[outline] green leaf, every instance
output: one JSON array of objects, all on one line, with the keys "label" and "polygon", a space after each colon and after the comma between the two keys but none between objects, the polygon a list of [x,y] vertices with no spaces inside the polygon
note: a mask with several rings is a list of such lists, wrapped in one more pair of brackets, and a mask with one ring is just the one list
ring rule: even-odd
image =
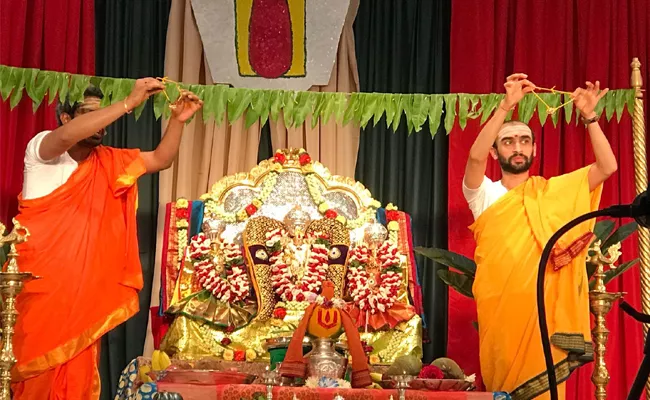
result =
[{"label": "green leaf", "polygon": [[[391,127],[395,118],[398,113],[397,112],[398,106],[397,108],[397,103],[399,99],[397,95],[391,94],[386,94],[385,104],[386,124],[387,129]],[[402,118],[399,115],[398,118]]]},{"label": "green leaf", "polygon": [[404,103],[409,100],[406,100],[405,95],[397,94],[393,96],[394,102],[394,107],[395,114],[391,125],[391,129],[396,132],[401,122],[402,116],[404,112]]},{"label": "green leaf", "polygon": [[499,94],[488,94],[486,95],[480,95],[479,98],[481,103],[481,107],[479,113],[481,116],[480,124],[483,125],[490,117],[496,108],[497,108],[504,96],[505,95]]},{"label": "green leaf", "polygon": [[6,66],[0,65],[0,95],[5,102],[10,94],[13,87],[12,72],[12,68]]},{"label": "green leaf", "polygon": [[434,138],[440,126],[441,122],[441,118],[443,110],[443,95],[430,95],[430,103],[428,113],[429,126],[431,137]]},{"label": "green leaf", "polygon": [[134,109],[133,114],[136,121],[140,118],[143,111],[146,106],[148,99],[144,99],[146,100],[144,101]]},{"label": "green leaf", "polygon": [[153,102],[154,114],[155,118],[158,119],[163,115],[163,110],[168,107],[167,106],[167,102],[166,98],[162,92],[161,92],[154,95],[154,104]]},{"label": "green leaf", "polygon": [[461,294],[469,298],[473,298],[472,288],[474,280],[471,277],[452,271],[442,269],[437,271],[438,276],[441,280]]},{"label": "green leaf", "polygon": [[297,104],[294,113],[294,122],[295,126],[299,126],[303,125],[306,120],[309,116],[313,114],[316,97],[314,96],[315,92],[311,92],[298,92],[297,100]]},{"label": "green leaf", "polygon": [[55,81],[55,73],[48,71],[43,71],[38,74],[37,79],[31,90],[27,92],[34,104],[35,110],[39,107],[43,100],[47,91],[50,86],[52,81]]},{"label": "green leaf", "polygon": [[361,101],[363,105],[359,122],[359,124],[362,129],[366,127],[371,118],[375,115],[378,102],[379,104],[380,97],[375,95],[374,93],[362,93],[358,95],[361,97]]},{"label": "green leaf", "polygon": [[99,88],[102,92],[104,97],[102,99],[100,103],[100,107],[105,107],[111,104],[111,99],[113,95],[114,82],[114,78],[103,78],[99,84]]},{"label": "green leaf", "polygon": [[424,123],[426,122],[430,108],[431,96],[427,95],[419,94],[414,94],[412,98],[412,102],[410,111],[411,115],[407,115],[407,119],[410,119],[415,132],[420,132]]},{"label": "green leaf", "polygon": [[472,260],[460,254],[446,250],[437,248],[431,248],[415,247],[414,252],[432,260],[438,263],[458,270],[474,278],[476,271],[476,263]]},{"label": "green leaf", "polygon": [[528,123],[532,117],[537,107],[538,99],[534,95],[529,93],[530,94],[525,95],[518,105],[518,117],[521,122]]},{"label": "green leaf", "polygon": [[260,99],[260,110],[259,117],[260,127],[263,127],[266,123],[268,121],[270,109],[270,92],[266,90],[261,92]]},{"label": "green leaf", "polygon": [[277,121],[279,116],[280,111],[283,107],[284,97],[284,91],[276,90],[271,91],[270,106],[270,112],[272,120]]},{"label": "green leaf", "polygon": [[376,104],[374,108],[373,121],[373,126],[376,126],[381,119],[385,112],[387,102],[390,102],[391,97],[387,94],[373,93],[369,95],[376,99]]},{"label": "green leaf", "polygon": [[228,90],[228,98],[227,113],[229,122],[232,123],[239,119],[243,114],[245,110],[249,108],[250,103],[252,95],[252,91],[250,89],[242,88],[237,88]]},{"label": "green leaf", "polygon": [[[40,103],[34,93],[37,84],[36,81],[39,73],[38,69],[31,68],[27,68],[24,73],[25,77],[25,90],[27,94],[30,98],[34,102],[38,101]],[[42,101],[42,96],[40,100]]]},{"label": "green leaf", "polygon": [[74,74],[71,78],[70,85],[70,90],[69,97],[71,103],[83,102],[84,98],[84,92],[88,87],[90,83],[90,76]]},{"label": "green leaf", "polygon": [[294,112],[296,104],[295,100],[296,93],[291,91],[285,91],[284,94],[282,114],[283,112],[283,118],[285,126],[289,127],[293,126],[294,116]]},{"label": "green leaf", "polygon": [[259,121],[259,116],[260,116],[264,101],[264,91],[253,91],[251,94],[250,106],[245,112],[245,123],[246,129],[250,128],[255,122]]},{"label": "green leaf", "polygon": [[613,91],[616,92],[615,97],[615,106],[617,118],[617,122],[619,122],[620,123],[622,116],[624,112],[627,99],[626,98],[626,93],[622,91]]},{"label": "green leaf", "polygon": [[620,265],[613,269],[607,270],[604,277],[604,284],[607,284],[615,278],[619,276],[634,266],[639,262],[639,258],[634,258],[636,259],[631,260]]},{"label": "green leaf", "polygon": [[630,90],[625,90],[625,96],[627,100],[627,107],[628,111],[632,116],[634,112],[635,102],[636,96],[635,89],[628,89]]},{"label": "green leaf", "polygon": [[[469,113],[476,114],[475,108],[478,103],[478,96],[469,94],[462,93],[458,95],[459,100],[458,115],[459,126],[463,129],[465,129],[467,122],[468,116],[471,114]],[[472,105],[470,110],[470,101]]]},{"label": "green leaf", "polygon": [[12,79],[15,83],[11,93],[10,100],[10,108],[12,109],[16,107],[20,101],[23,95],[23,90],[25,83],[25,70],[23,69],[15,68],[12,74]]},{"label": "green leaf", "polygon": [[314,129],[318,124],[322,117],[325,107],[327,100],[327,98],[325,94],[321,92],[315,92],[316,98],[314,108],[314,110],[311,121],[311,128]]},{"label": "green leaf", "polygon": [[571,100],[570,94],[564,94],[562,100],[563,103],[567,103],[563,105],[565,117],[566,124],[571,122],[573,110],[574,105],[572,101],[568,101]]},{"label": "green leaf", "polygon": [[609,247],[615,244],[623,241],[633,233],[637,231],[638,227],[637,222],[631,222],[621,226],[610,235],[604,242],[601,246],[601,250],[603,254],[607,254]]},{"label": "green leaf", "polygon": [[[544,126],[545,123],[549,114],[549,109],[544,103],[548,104],[549,107],[555,108],[560,105],[560,95],[553,93],[542,93],[538,95],[544,102],[538,100],[537,108],[538,116],[541,126]],[[558,111],[556,111],[552,114],[554,119],[554,125],[557,126],[557,117]]]},{"label": "green leaf", "polygon": [[117,99],[113,98],[113,100],[122,101],[128,97],[128,96],[132,91],[135,84],[135,80],[131,79],[120,79],[120,87],[119,94]]},{"label": "green leaf", "polygon": [[[610,91],[601,99],[599,101],[596,105],[595,109],[594,110],[595,113],[600,116],[605,108],[607,102],[611,102],[611,100],[607,98],[611,97],[612,92]],[[611,119],[611,114],[608,119],[608,120]]]},{"label": "green leaf", "polygon": [[616,109],[616,95],[615,91],[610,91],[606,93],[604,98],[599,101],[599,103],[604,103],[606,119],[610,121]]},{"label": "green leaf", "polygon": [[615,222],[612,220],[603,220],[597,222],[594,227],[593,232],[596,237],[592,243],[598,240],[602,242],[606,240],[612,233],[615,227]]},{"label": "green leaf", "polygon": [[230,88],[224,85],[213,85],[213,97],[214,95],[213,104],[214,116],[217,127],[225,120],[224,116],[226,115]]},{"label": "green leaf", "polygon": [[454,94],[444,94],[443,97],[445,105],[445,110],[444,108],[445,116],[444,125],[447,135],[450,133],[453,128],[454,123],[456,116],[456,104],[458,99],[458,95]]},{"label": "green leaf", "polygon": [[215,102],[216,98],[215,93],[217,86],[215,85],[209,85],[211,86],[206,86],[203,92],[203,97],[202,99],[204,103],[202,108],[203,120],[206,124],[210,119],[210,118],[214,118],[215,112]]},{"label": "green leaf", "polygon": [[[362,104],[361,97],[359,93],[351,93],[348,100],[346,109],[343,116],[343,125],[345,125],[352,121],[356,119],[355,116],[357,115]],[[359,122],[358,120],[354,122]]]}]

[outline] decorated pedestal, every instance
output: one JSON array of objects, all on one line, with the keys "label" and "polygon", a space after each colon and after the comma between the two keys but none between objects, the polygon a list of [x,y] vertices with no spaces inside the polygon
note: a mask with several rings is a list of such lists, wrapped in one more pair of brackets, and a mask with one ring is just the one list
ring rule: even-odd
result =
[{"label": "decorated pedestal", "polygon": [[402,355],[422,356],[421,292],[412,250],[409,216],[390,205],[383,209],[363,185],[350,178],[335,176],[301,149],[279,150],[273,159],[263,161],[250,171],[223,178],[197,201],[179,200],[167,208],[163,256],[161,312],[169,324],[160,348],[175,359],[194,360],[209,357],[237,361],[269,360],[266,340],[291,337],[306,309],[320,295],[325,279],[334,283],[334,298],[343,301],[370,353],[370,364],[386,366]]}]

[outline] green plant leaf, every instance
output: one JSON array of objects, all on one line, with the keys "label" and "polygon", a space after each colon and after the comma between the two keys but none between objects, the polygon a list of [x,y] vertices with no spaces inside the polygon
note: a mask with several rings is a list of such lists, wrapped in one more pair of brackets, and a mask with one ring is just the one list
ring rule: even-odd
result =
[{"label": "green plant leaf", "polygon": [[[610,91],[601,99],[599,101],[596,105],[595,109],[594,110],[595,113],[600,116],[605,108],[608,102],[611,102],[610,98],[613,93],[614,92]],[[608,119],[608,120],[611,119],[611,114]]]},{"label": "green plant leaf", "polygon": [[17,106],[21,99],[23,95],[23,91],[25,83],[25,69],[21,69],[15,68],[12,74],[12,80],[16,83],[13,88],[10,97],[10,108],[13,109]]},{"label": "green plant leaf", "polygon": [[437,271],[437,275],[441,280],[461,294],[469,298],[473,298],[472,288],[473,284],[473,278],[456,272],[444,269],[442,269]]},{"label": "green plant leaf", "polygon": [[594,227],[593,232],[596,237],[592,242],[592,245],[595,241],[600,240],[602,245],[602,242],[606,240],[612,233],[615,227],[615,222],[612,220],[603,220],[596,222]]},{"label": "green plant leaf", "polygon": [[438,263],[458,270],[474,278],[476,271],[476,263],[472,260],[460,254],[446,250],[437,248],[431,248],[415,247],[414,252],[432,260]]},{"label": "green plant leaf", "polygon": [[[541,126],[544,126],[549,114],[548,111],[548,107],[544,103],[553,108],[557,108],[561,103],[560,99],[560,95],[556,93],[540,93],[539,96],[544,102],[538,100],[537,108],[538,116]],[[552,119],[554,126],[557,126],[558,116],[559,109],[552,114]]]},{"label": "green plant leaf", "polygon": [[447,135],[450,133],[453,128],[454,123],[456,116],[456,104],[458,99],[458,95],[454,94],[447,94],[443,96],[445,107],[444,111],[445,113],[445,119],[444,124]]},{"label": "green plant leaf", "polygon": [[316,98],[314,106],[314,111],[312,115],[311,122],[311,128],[313,129],[317,126],[323,115],[323,114],[327,100],[327,97],[323,93],[319,92],[314,92]]},{"label": "green plant leaf", "polygon": [[620,122],[625,109],[627,99],[626,98],[626,93],[624,92],[616,92],[615,97],[615,105],[617,118],[617,122],[621,123]]},{"label": "green plant leaf", "polygon": [[355,116],[358,112],[358,111],[361,106],[361,96],[357,93],[352,93],[349,98],[347,104],[343,117],[342,123],[345,125],[352,121],[356,119]]},{"label": "green plant leaf", "polygon": [[43,71],[38,74],[35,84],[32,87],[28,92],[29,97],[32,99],[34,106],[34,113],[41,104],[49,87],[50,87],[52,81],[56,80],[54,73],[47,71]]},{"label": "green plant leaf", "polygon": [[480,107],[479,114],[481,115],[480,124],[483,125],[490,117],[496,108],[497,108],[504,96],[505,95],[499,94],[489,94],[485,95],[480,95],[481,109]]},{"label": "green plant leaf", "polygon": [[612,91],[606,93],[605,98],[601,99],[599,103],[603,103],[604,101],[605,113],[607,121],[610,121],[616,109],[616,92]]},{"label": "green plant leaf", "polygon": [[4,101],[6,101],[13,88],[14,83],[12,79],[12,68],[0,64],[0,95]]},{"label": "green plant leaf", "polygon": [[459,102],[458,111],[458,120],[460,128],[464,130],[466,126],[468,118],[472,115],[474,117],[479,114],[475,111],[479,101],[478,95],[468,94],[463,93],[458,95]]},{"label": "green plant leaf", "polygon": [[27,68],[24,73],[25,79],[25,90],[28,96],[34,102],[39,101],[36,97],[34,92],[37,84],[36,81],[39,74],[39,70],[32,68]]},{"label": "green plant leaf", "polygon": [[282,112],[283,114],[283,118],[284,122],[287,127],[293,126],[294,116],[294,112],[296,104],[295,99],[297,93],[285,90],[284,95],[283,105],[284,104]]},{"label": "green plant leaf", "polygon": [[625,91],[624,97],[626,97],[627,101],[626,100],[627,106],[628,114],[633,115],[634,111],[636,95],[635,89],[630,89]]},{"label": "green plant leaf", "polygon": [[[386,127],[390,129],[397,114],[397,104],[398,100],[397,95],[387,94],[385,100]],[[396,117],[401,118],[401,115]]]},{"label": "green plant leaf", "polygon": [[620,265],[613,269],[611,269],[605,272],[604,280],[604,284],[607,284],[615,278],[619,276],[634,266],[639,262],[639,257],[634,259],[626,262]]},{"label": "green plant leaf", "polygon": [[395,115],[392,122],[391,127],[394,133],[396,132],[401,122],[404,111],[404,102],[407,101],[403,95],[398,94],[393,96],[395,108]]},{"label": "green plant leaf", "polygon": [[142,103],[135,108],[133,112],[135,120],[139,120],[144,109],[145,108],[148,101],[148,99],[145,99]]},{"label": "green plant leaf", "polygon": [[525,95],[523,99],[519,102],[518,107],[518,114],[519,120],[525,123],[528,123],[532,117],[537,107],[538,99],[534,95],[529,93],[529,94]]},{"label": "green plant leaf", "polygon": [[216,125],[219,126],[228,118],[226,115],[227,111],[227,107],[229,95],[228,96],[229,87],[222,85],[213,85],[213,113],[215,120]]},{"label": "green plant leaf", "polygon": [[428,113],[428,117],[430,133],[432,138],[434,138],[440,126],[441,122],[441,118],[443,110],[443,95],[431,95]]},{"label": "green plant leaf", "polygon": [[237,88],[228,90],[228,102],[227,109],[228,119],[231,123],[239,119],[243,114],[245,110],[249,108],[250,103],[252,95],[252,91],[250,89],[240,88]]},{"label": "green plant leaf", "polygon": [[160,119],[163,114],[163,110],[168,107],[167,106],[167,102],[166,98],[162,92],[154,95],[154,101],[153,105],[154,109],[154,115],[156,119]]},{"label": "green plant leaf", "polygon": [[570,94],[564,94],[562,100],[563,103],[565,103],[563,107],[564,109],[565,120],[567,124],[571,122],[573,110],[574,105],[572,101],[568,101],[571,100]]},{"label": "green plant leaf", "polygon": [[617,243],[622,242],[633,233],[637,231],[638,227],[637,222],[631,222],[621,226],[612,233],[601,245],[601,250],[603,254],[607,254],[609,247]]}]

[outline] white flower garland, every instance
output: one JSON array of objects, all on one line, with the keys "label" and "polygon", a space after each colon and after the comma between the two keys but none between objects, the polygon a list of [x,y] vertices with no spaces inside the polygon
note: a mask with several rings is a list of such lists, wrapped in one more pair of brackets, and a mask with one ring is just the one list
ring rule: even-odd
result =
[{"label": "white flower garland", "polygon": [[247,272],[243,254],[240,247],[233,243],[229,243],[225,244],[224,253],[224,269],[222,273],[217,272],[213,259],[210,254],[211,242],[209,238],[203,233],[199,233],[193,237],[188,248],[187,255],[194,265],[199,281],[203,288],[207,290],[220,301],[227,302],[235,302],[242,301],[248,297],[250,292],[250,281]]},{"label": "white flower garland", "polygon": [[380,273],[378,285],[373,287],[369,284],[370,276],[367,269],[371,254],[371,250],[364,244],[358,245],[350,251],[348,274],[348,288],[352,298],[362,311],[367,311],[373,314],[390,309],[397,300],[398,291],[402,280],[402,275],[399,269],[400,265],[400,257],[397,247],[386,240],[377,251],[377,258],[380,265]]},{"label": "white flower garland", "polygon": [[288,237],[287,232],[283,229],[276,229],[266,233],[266,245],[270,255],[271,277],[272,286],[276,294],[285,302],[298,301],[308,301],[313,300],[320,290],[322,283],[326,278],[328,269],[328,263],[329,243],[320,234],[314,234],[311,238],[317,240],[312,245],[305,272],[302,278],[294,281],[290,268],[283,259],[282,239]]}]

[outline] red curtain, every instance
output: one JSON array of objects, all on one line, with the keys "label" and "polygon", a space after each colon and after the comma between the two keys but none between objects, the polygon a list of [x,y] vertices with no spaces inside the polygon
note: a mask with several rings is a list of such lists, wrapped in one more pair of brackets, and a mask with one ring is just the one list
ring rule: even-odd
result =
[{"label": "red curtain", "polygon": [[[94,1],[80,0],[0,0],[0,64],[20,67],[35,68],[73,73],[94,74],[95,60]],[[23,99],[16,108],[10,111],[9,102],[0,102],[0,221],[7,223],[17,212],[17,196],[21,190],[23,178],[23,159],[26,146],[30,139],[40,131],[56,127],[54,104],[47,106],[47,98],[35,114],[32,109],[32,102],[25,93]]]},{"label": "red curtain", "polygon": [[[483,93],[502,92],[506,76],[514,72],[525,72],[536,85],[571,91],[588,80],[600,80],[601,84],[612,89],[629,88],[630,64],[633,57],[638,57],[642,64],[642,74],[647,83],[650,60],[647,56],[650,44],[648,27],[650,4],[645,0],[526,0],[465,0],[453,2],[451,30],[451,92]],[[531,173],[548,177],[572,171],[595,160],[585,127],[565,123],[562,115],[557,128],[548,121],[542,129],[536,116],[530,125],[538,138],[538,155]],[[469,149],[480,128],[478,121],[471,121],[463,132],[456,126],[450,137],[449,164],[457,167],[449,168],[449,249],[473,257],[474,243],[468,228],[473,220],[461,191],[464,168]],[[608,389],[611,398],[625,398],[641,360],[643,340],[642,327],[614,307],[607,319],[611,332],[608,344],[607,363],[611,378]],[[619,162],[619,172],[605,183],[601,207],[630,202],[635,197],[631,118],[626,114],[621,121],[601,122]],[[471,323],[476,318],[475,303],[449,290],[448,355],[470,372],[479,372],[478,335]],[[568,383],[568,399],[593,399],[593,386],[590,381],[593,363],[577,371]],[[640,307],[640,286],[638,268],[627,272],[609,285],[609,291],[627,291],[625,300]],[[638,256],[636,235],[623,244],[624,260]],[[499,165],[491,162],[487,174],[492,179],[500,179]]]}]

